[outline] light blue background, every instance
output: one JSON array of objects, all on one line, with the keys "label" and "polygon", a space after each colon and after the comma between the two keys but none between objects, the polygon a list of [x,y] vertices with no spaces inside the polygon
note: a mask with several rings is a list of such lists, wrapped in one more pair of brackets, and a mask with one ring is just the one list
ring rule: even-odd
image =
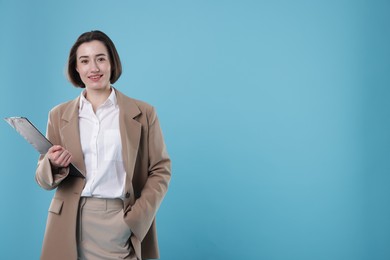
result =
[{"label": "light blue background", "polygon": [[[48,111],[54,106],[77,96],[80,90],[72,87],[65,78],[64,72],[69,49],[80,33],[94,29],[105,31],[115,42],[123,62],[124,74],[115,86],[129,96],[149,102],[157,108],[168,148],[173,162],[173,176],[169,192],[158,213],[159,235],[162,260],[236,259],[303,260],[390,259],[390,46],[390,1],[339,0],[315,1],[140,1],[130,0],[40,1],[0,0],[0,73],[1,84],[0,117],[20,115],[29,117],[41,130],[45,130]],[[4,122],[0,124],[0,154],[2,169],[0,175],[0,259],[39,259],[49,202],[53,193],[40,189],[34,179],[37,153]]]}]

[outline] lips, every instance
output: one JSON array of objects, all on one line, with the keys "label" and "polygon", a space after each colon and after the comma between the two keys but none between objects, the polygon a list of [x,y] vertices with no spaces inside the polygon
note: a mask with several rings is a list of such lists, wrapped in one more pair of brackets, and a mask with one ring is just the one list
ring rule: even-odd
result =
[{"label": "lips", "polygon": [[92,75],[87,77],[89,78],[89,79],[93,81],[99,81],[100,79],[103,75]]}]

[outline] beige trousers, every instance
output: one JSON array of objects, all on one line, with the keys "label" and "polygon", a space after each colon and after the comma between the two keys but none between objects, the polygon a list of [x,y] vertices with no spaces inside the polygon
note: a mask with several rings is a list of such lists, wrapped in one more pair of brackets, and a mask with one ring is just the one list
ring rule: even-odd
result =
[{"label": "beige trousers", "polygon": [[123,219],[123,201],[120,199],[104,199],[87,197],[83,197],[80,201],[79,207],[77,233],[77,238],[78,260],[114,260],[118,259],[137,260],[137,258],[131,245],[130,239],[131,231]]}]

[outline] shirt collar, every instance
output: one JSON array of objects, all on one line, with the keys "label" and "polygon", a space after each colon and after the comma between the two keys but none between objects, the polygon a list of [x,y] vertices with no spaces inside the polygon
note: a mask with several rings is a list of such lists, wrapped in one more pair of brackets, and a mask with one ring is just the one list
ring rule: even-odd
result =
[{"label": "shirt collar", "polygon": [[[100,106],[100,107],[112,105],[116,106],[117,104],[117,99],[115,91],[112,87],[111,90],[111,92],[109,96],[105,102],[101,105]],[[83,109],[84,106],[89,104],[90,106],[90,102],[86,99],[85,94],[86,94],[86,90],[83,90],[80,95],[79,110],[79,111]]]},{"label": "shirt collar", "polygon": [[116,106],[117,105],[117,101],[115,91],[112,87],[111,90],[111,92],[108,98],[102,105],[103,106],[112,105]]}]

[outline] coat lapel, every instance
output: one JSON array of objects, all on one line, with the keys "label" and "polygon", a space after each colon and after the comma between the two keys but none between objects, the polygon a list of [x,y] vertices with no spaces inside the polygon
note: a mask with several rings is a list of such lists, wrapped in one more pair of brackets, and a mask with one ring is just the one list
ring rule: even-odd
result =
[{"label": "coat lapel", "polygon": [[138,107],[133,100],[127,97],[119,91],[115,89],[117,98],[118,105],[120,110],[119,120],[122,145],[122,155],[125,167],[127,174],[126,187],[130,187],[130,182],[132,179],[134,171],[141,135],[141,124],[137,121],[133,119],[142,113],[141,112]]},{"label": "coat lapel", "polygon": [[72,154],[72,162],[81,172],[86,177],[86,170],[84,161],[84,157],[82,151],[80,139],[78,111],[79,107],[79,97],[70,102],[66,108],[62,116],[61,120],[64,121],[60,130],[60,132],[63,138],[62,139],[64,143],[64,147]]}]

